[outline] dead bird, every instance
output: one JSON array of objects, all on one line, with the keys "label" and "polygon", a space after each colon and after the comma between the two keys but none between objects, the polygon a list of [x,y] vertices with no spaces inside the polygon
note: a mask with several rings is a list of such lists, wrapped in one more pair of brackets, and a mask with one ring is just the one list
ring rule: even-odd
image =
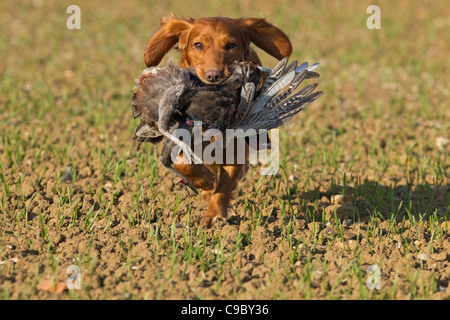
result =
[{"label": "dead bird", "polygon": [[296,60],[288,65],[288,58],[280,61],[274,69],[262,68],[251,63],[243,62],[233,64],[231,76],[223,83],[214,85],[206,84],[199,80],[194,69],[181,69],[170,62],[166,68],[147,68],[137,80],[132,99],[132,118],[140,117],[141,121],[135,132],[134,140],[138,141],[139,145],[143,142],[159,143],[163,138],[167,138],[160,156],[160,162],[180,177],[180,182],[197,192],[188,179],[173,168],[171,154],[175,147],[181,149],[196,162],[203,161],[195,155],[190,146],[177,138],[172,133],[177,129],[192,130],[191,123],[197,120],[201,121],[204,129],[213,128],[223,131],[227,129],[264,129],[269,130],[280,126],[291,119],[294,115],[320,96],[323,92],[313,92],[318,84],[312,84],[295,93],[300,83],[307,78],[314,78],[320,75],[314,71],[318,64],[308,67],[307,62],[298,67]]},{"label": "dead bird", "polygon": [[141,122],[136,130],[134,139],[140,144],[144,142],[159,143],[165,135],[167,139],[164,145],[160,157],[160,162],[180,177],[180,182],[188,186],[197,193],[196,189],[190,183],[187,178],[182,175],[172,167],[171,153],[180,141],[171,135],[175,129],[185,129],[192,132],[192,121],[201,120],[205,128],[213,128],[224,129],[230,126],[240,104],[242,86],[247,82],[251,82],[256,86],[260,80],[260,70],[254,66],[235,63],[233,67],[231,76],[223,83],[216,85],[205,85],[197,76],[194,69],[182,69],[176,66],[170,61],[166,68],[149,68],[144,70],[137,83],[132,99],[132,118],[140,117]]}]

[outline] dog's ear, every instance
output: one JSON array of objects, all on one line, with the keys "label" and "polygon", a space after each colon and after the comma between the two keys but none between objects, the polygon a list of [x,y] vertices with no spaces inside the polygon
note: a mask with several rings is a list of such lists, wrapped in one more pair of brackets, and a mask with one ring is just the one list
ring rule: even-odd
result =
[{"label": "dog's ear", "polygon": [[292,45],[289,39],[285,33],[275,26],[269,23],[265,19],[255,18],[244,18],[240,19],[237,19],[240,27],[244,33],[248,36],[250,41],[254,43],[255,45],[274,57],[280,60],[285,57],[290,56],[292,52]]},{"label": "dog's ear", "polygon": [[192,19],[187,19],[177,18],[172,13],[169,17],[161,19],[161,28],[148,42],[145,49],[144,58],[145,62],[148,67],[158,65],[166,53],[178,42],[180,37],[183,33],[188,32],[192,27],[192,23],[196,20]]}]

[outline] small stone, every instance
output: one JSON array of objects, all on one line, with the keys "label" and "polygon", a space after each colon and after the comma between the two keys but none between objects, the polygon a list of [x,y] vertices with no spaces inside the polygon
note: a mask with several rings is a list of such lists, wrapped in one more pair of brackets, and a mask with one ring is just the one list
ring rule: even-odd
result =
[{"label": "small stone", "polygon": [[353,240],[357,238],[357,235],[353,233],[349,232],[347,232],[343,234],[344,239],[351,240]]},{"label": "small stone", "polygon": [[13,244],[8,243],[4,245],[7,246],[5,247],[11,250],[13,250],[17,247]]},{"label": "small stone", "polygon": [[70,167],[66,168],[66,169],[61,177],[61,181],[64,182],[72,182],[73,180],[73,173],[71,168]]},{"label": "small stone", "polygon": [[440,137],[440,136],[436,138],[436,145],[438,149],[442,151],[443,150],[444,150],[449,141],[447,138],[443,137]]},{"label": "small stone", "polygon": [[16,257],[2,261],[0,261],[0,265],[7,264],[5,263],[12,262],[16,263],[20,260]]},{"label": "small stone", "polygon": [[335,213],[338,220],[353,218],[354,217],[356,208],[352,206],[346,205],[331,205],[325,208],[326,218],[328,220],[333,220],[335,215]]},{"label": "small stone", "polygon": [[336,195],[332,195],[330,198],[332,204],[343,204],[344,202],[344,195],[338,194]]},{"label": "small stone", "polygon": [[343,205],[345,204],[350,205],[353,203],[353,196],[350,194],[342,195],[344,194],[338,194],[334,195],[331,195],[330,199],[332,204]]},{"label": "small stone", "polygon": [[105,182],[104,189],[109,192],[110,191],[113,189],[113,186],[111,182],[107,182],[106,184]]},{"label": "small stone", "polygon": [[428,261],[431,259],[431,256],[427,254],[423,253],[419,253],[417,256],[417,257],[419,260]]},{"label": "small stone", "polygon": [[342,222],[343,225],[345,226],[349,226],[353,224],[353,220],[351,219],[344,219]]}]

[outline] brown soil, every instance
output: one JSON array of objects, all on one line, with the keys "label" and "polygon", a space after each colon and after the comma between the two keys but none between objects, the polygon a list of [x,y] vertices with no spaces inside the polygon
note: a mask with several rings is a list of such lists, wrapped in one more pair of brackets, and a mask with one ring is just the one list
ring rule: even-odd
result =
[{"label": "brown soil", "polygon": [[[436,224],[426,221],[415,227],[403,208],[395,221],[369,217],[370,204],[366,197],[354,195],[352,184],[348,184],[344,195],[342,186],[313,182],[308,193],[298,184],[298,190],[279,181],[305,181],[305,175],[297,171],[286,180],[280,176],[263,182],[257,202],[250,197],[245,204],[243,194],[253,194],[259,180],[258,169],[241,183],[238,194],[232,202],[228,224],[215,226],[212,230],[203,230],[207,248],[203,259],[209,261],[209,269],[203,269],[201,260],[183,264],[185,236],[194,235],[208,204],[197,198],[187,198],[180,186],[174,186],[173,177],[162,174],[154,183],[154,192],[168,194],[164,210],[149,187],[144,187],[140,205],[147,212],[138,217],[135,207],[136,184],[129,182],[126,186],[103,179],[96,165],[76,161],[74,182],[60,183],[57,178],[66,167],[48,158],[45,175],[39,177],[43,164],[34,169],[25,156],[20,174],[8,168],[4,173],[9,184],[21,179],[20,188],[13,184],[2,210],[6,216],[2,233],[2,263],[5,267],[0,275],[2,289],[8,291],[12,298],[66,298],[74,294],[68,289],[38,285],[50,277],[55,286],[66,281],[68,265],[80,264],[84,290],[78,297],[96,299],[109,298],[188,299],[200,297],[208,299],[226,299],[231,297],[248,299],[285,298],[328,298],[330,290],[340,298],[360,298],[358,276],[365,281],[367,267],[377,265],[381,271],[380,297],[395,289],[395,298],[408,298],[413,290],[410,279],[420,273],[421,279],[434,280],[435,288],[422,287],[429,299],[449,298],[450,255],[449,222],[443,221]],[[363,187],[381,193],[380,213],[387,213],[408,197],[401,193],[406,191],[414,203],[421,195],[420,187],[401,188],[392,204],[386,197],[392,189],[377,183],[366,181]],[[440,186],[431,191],[434,208],[445,211],[448,204],[449,186]],[[91,210],[101,213],[108,203],[112,204],[104,218],[98,218],[88,227],[85,215]],[[63,198],[54,191],[71,186],[71,204],[60,205]],[[252,205],[262,208],[259,226],[252,221],[247,208]],[[172,271],[174,255],[169,249],[173,242],[179,246],[174,252],[178,262]],[[218,269],[214,260],[218,253],[227,261]],[[177,195],[183,197],[177,213],[172,212]],[[91,185],[102,186],[101,201],[98,192],[91,194]],[[82,137],[88,129],[79,125],[74,133]],[[81,146],[76,152],[90,154],[90,148]],[[8,215],[15,210],[20,217],[19,222]],[[325,208],[316,212],[314,219],[309,215],[316,208]],[[217,237],[221,239],[221,248],[214,245]],[[307,294],[301,289],[302,285],[311,287]],[[430,245],[434,231],[440,234]],[[217,290],[218,273],[222,284]],[[302,284],[306,271],[308,282]],[[138,184],[148,185],[143,178]],[[132,168],[137,165],[132,161],[128,162]],[[289,237],[285,228],[290,228]]]}]

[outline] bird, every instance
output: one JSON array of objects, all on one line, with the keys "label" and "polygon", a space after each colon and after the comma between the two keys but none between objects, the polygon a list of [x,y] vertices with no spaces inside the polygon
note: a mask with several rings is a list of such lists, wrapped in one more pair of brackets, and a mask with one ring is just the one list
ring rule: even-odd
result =
[{"label": "bird", "polygon": [[[213,129],[223,132],[228,129],[246,131],[253,128],[256,132],[261,129],[269,131],[282,125],[320,96],[322,91],[313,92],[318,84],[314,83],[296,91],[303,79],[316,78],[320,76],[315,70],[318,66],[318,62],[309,67],[307,61],[299,66],[296,61],[289,63],[286,56],[273,69],[261,67],[251,62],[236,62],[232,65],[230,78],[219,84],[206,84],[201,81],[193,68],[182,69],[169,60],[167,67],[152,67],[145,69],[137,80],[132,93],[132,118],[141,118],[132,140],[138,141],[138,149],[144,141],[156,144],[166,138],[159,160],[166,167],[177,175],[189,194],[188,188],[198,193],[194,186],[189,182],[187,178],[173,168],[172,154],[185,153],[188,158],[200,164],[202,160],[192,151],[192,146],[177,138],[173,133],[178,129],[188,130],[191,135],[195,121],[201,121],[202,130]],[[249,136],[241,136],[248,141]],[[270,143],[263,147],[270,147]],[[254,148],[261,149],[259,145]]]},{"label": "bird", "polygon": [[[197,191],[187,178],[173,168],[171,154],[174,149],[180,141],[173,136],[172,132],[177,129],[184,129],[192,131],[192,121],[199,119],[203,121],[205,128],[225,128],[229,126],[240,100],[241,90],[244,80],[251,81],[250,77],[244,78],[239,67],[235,63],[231,76],[223,83],[219,85],[206,85],[198,78],[194,68],[182,69],[174,65],[173,61],[169,61],[167,67],[159,68],[153,67],[145,69],[141,76],[137,79],[132,98],[132,118],[140,117],[141,122],[137,128],[133,139],[138,142],[138,149],[143,142],[159,143],[166,135],[167,139],[163,147],[160,157],[160,162],[180,177],[180,183],[186,185],[196,193]],[[259,74],[254,71],[252,80],[256,82],[260,80]],[[192,154],[197,162],[202,161]]]}]

